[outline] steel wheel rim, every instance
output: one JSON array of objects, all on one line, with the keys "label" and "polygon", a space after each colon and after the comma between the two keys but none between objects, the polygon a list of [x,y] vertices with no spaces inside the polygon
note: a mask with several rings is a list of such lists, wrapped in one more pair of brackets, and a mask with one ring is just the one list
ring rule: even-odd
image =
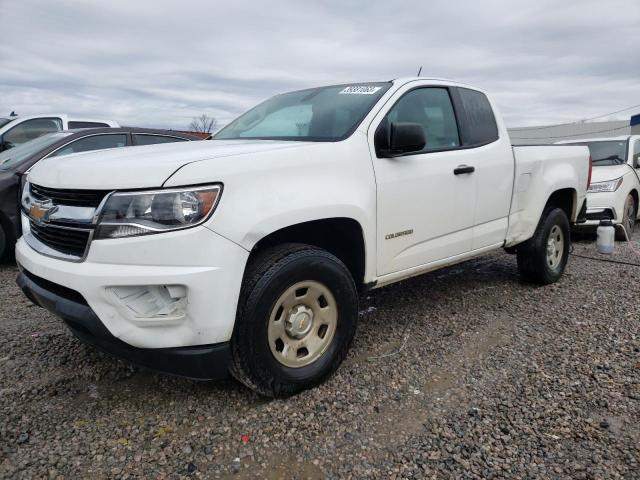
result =
[{"label": "steel wheel rim", "polygon": [[554,271],[561,263],[564,251],[564,234],[558,225],[554,225],[551,230],[547,242],[547,265]]},{"label": "steel wheel rim", "polygon": [[336,331],[338,317],[337,304],[335,298],[329,289],[319,282],[310,280],[296,283],[285,290],[276,301],[270,313],[268,328],[268,340],[270,349],[275,359],[281,364],[291,368],[299,368],[309,365],[319,359],[329,347]]}]

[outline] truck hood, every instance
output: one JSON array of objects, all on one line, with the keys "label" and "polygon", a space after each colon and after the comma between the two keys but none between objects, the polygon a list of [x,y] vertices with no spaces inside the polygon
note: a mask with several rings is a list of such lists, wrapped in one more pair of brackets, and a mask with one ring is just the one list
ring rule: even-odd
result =
[{"label": "truck hood", "polygon": [[616,179],[626,174],[630,173],[630,166],[626,164],[621,165],[601,166],[597,166],[593,167],[591,181],[592,183],[603,182]]},{"label": "truck hood", "polygon": [[246,169],[246,161],[263,152],[286,149],[303,148],[316,144],[307,142],[248,140],[215,140],[209,141],[180,142],[168,144],[129,147],[74,154],[46,159],[38,163],[29,173],[28,178],[30,182],[47,187],[65,189],[95,189],[99,190],[145,188],[158,188],[180,168],[191,163],[209,160],[222,162],[224,158],[229,158],[228,162],[239,162],[238,168]]}]

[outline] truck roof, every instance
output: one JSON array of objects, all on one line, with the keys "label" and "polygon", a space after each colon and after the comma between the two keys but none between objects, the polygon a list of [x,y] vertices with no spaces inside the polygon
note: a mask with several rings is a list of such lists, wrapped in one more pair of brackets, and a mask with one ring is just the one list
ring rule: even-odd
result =
[{"label": "truck roof", "polygon": [[476,90],[482,90],[477,87],[472,85],[450,79],[434,77],[427,77],[422,76],[418,77],[399,77],[395,79],[391,80],[394,84],[401,85],[415,81],[428,81],[445,82],[449,84],[467,87]]}]

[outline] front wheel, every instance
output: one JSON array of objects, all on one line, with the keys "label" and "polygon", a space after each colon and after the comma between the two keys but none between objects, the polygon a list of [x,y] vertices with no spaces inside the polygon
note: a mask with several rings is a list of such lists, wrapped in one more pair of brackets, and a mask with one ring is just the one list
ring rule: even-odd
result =
[{"label": "front wheel", "polygon": [[235,326],[231,343],[232,357],[231,372],[234,377],[260,394],[271,397],[285,397],[319,384],[337,368],[345,357],[356,330],[358,306],[357,291],[349,270],[337,257],[319,248],[298,244],[286,244],[264,250],[250,259],[242,286]]},{"label": "front wheel", "polygon": [[569,221],[565,212],[559,208],[551,208],[544,211],[534,234],[532,238],[517,247],[517,259],[518,267],[521,277],[526,281],[543,285],[554,283],[561,277],[567,264],[570,247],[570,232]]},{"label": "front wheel", "polygon": [[[630,240],[635,229],[637,210],[636,202],[633,196],[630,193],[625,200],[622,223],[621,224],[621,228],[616,229],[616,240],[621,241],[627,240],[627,235]],[[623,227],[625,231],[622,230]]]}]

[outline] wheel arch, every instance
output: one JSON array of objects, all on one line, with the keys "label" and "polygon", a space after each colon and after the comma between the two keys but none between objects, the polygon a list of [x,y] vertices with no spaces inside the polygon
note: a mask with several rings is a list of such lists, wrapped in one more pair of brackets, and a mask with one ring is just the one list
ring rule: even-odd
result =
[{"label": "wheel arch", "polygon": [[306,221],[283,227],[265,235],[256,242],[251,249],[250,258],[258,252],[266,248],[284,243],[301,243],[315,246],[328,251],[341,260],[349,270],[356,284],[360,289],[364,284],[366,261],[366,247],[364,231],[361,225],[357,220],[347,217],[331,217]]},{"label": "wheel arch", "polygon": [[578,215],[577,194],[576,190],[572,188],[562,188],[551,193],[544,207],[543,211],[549,209],[547,208],[556,207],[562,209],[565,213],[570,222],[575,221]]},{"label": "wheel arch", "polygon": [[634,198],[636,210],[636,217],[640,219],[640,207],[639,209],[640,203],[640,196],[637,189],[636,188],[632,188],[631,192],[630,190],[630,195]]}]

